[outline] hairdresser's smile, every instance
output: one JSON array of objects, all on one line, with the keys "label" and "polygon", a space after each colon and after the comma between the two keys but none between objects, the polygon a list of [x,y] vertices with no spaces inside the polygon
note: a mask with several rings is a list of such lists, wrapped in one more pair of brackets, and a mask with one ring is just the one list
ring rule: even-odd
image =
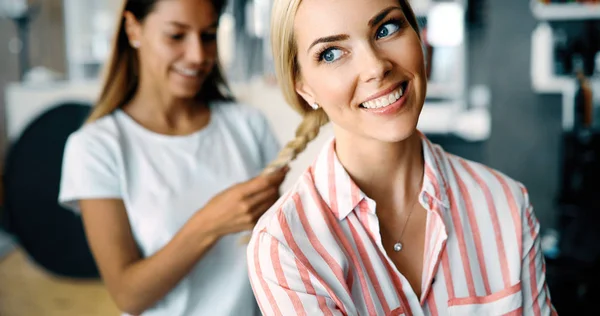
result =
[{"label": "hairdresser's smile", "polygon": [[186,78],[193,79],[197,79],[199,78],[201,73],[199,69],[181,67],[179,66],[174,66],[173,69],[176,73]]}]

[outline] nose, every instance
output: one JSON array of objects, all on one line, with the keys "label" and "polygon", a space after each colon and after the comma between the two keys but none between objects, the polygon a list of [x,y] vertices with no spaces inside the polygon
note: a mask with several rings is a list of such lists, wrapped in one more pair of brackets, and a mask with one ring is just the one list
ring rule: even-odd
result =
[{"label": "nose", "polygon": [[186,48],[186,60],[191,63],[199,65],[205,62],[207,57],[206,50],[206,45],[202,42],[201,38],[197,37],[199,38],[190,39],[190,40]]},{"label": "nose", "polygon": [[361,78],[363,82],[382,81],[390,72],[392,68],[392,64],[390,60],[379,50],[375,46],[371,44],[372,45],[366,45],[364,49],[363,48],[363,53],[360,59],[363,65],[361,74]]}]

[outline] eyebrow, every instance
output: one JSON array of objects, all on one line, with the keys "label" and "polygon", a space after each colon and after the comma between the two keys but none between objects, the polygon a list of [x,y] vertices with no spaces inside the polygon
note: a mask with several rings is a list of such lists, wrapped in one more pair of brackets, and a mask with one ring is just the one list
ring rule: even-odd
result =
[{"label": "eyebrow", "polygon": [[372,27],[378,24],[391,12],[395,10],[398,10],[403,11],[401,7],[396,6],[392,6],[385,9],[384,9],[370,20],[369,19],[368,25]]},{"label": "eyebrow", "polygon": [[[402,8],[397,6],[391,6],[381,11],[375,16],[369,20],[368,24],[371,28],[376,25],[382,21],[389,13],[395,10],[399,10],[402,11]],[[312,42],[307,51],[308,52],[314,46],[320,43],[326,43],[340,41],[345,40],[349,38],[349,36],[344,34],[339,35],[335,35],[319,38]]]},{"label": "eyebrow", "polygon": [[334,42],[339,41],[345,40],[349,38],[349,36],[347,35],[332,35],[334,36],[329,36],[316,39],[309,47],[306,52],[310,51],[311,48],[317,44],[322,43]]}]

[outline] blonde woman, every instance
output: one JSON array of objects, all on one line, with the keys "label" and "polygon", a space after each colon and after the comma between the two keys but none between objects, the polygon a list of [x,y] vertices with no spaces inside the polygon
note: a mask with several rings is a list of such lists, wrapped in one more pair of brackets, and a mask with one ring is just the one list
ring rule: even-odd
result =
[{"label": "blonde woman", "polygon": [[89,243],[103,279],[117,306],[125,313],[137,315],[260,315],[248,279],[245,250],[240,234],[253,228],[256,219],[275,202],[287,168],[281,168],[267,175],[259,175],[268,162],[277,155],[279,147],[264,116],[256,110],[236,103],[226,94],[227,88],[218,67],[216,35],[218,18],[225,1],[211,0],[131,0],[125,2],[102,92],[87,124],[70,136],[66,145],[59,202],[81,213]]},{"label": "blonde woman", "polygon": [[426,93],[426,77],[420,37],[414,13],[406,0],[275,0],[272,19],[272,42],[277,75],[288,103],[305,118],[296,138],[286,146],[278,162],[294,158],[318,132],[319,126],[331,119],[335,136],[293,187],[262,217],[254,230],[248,250],[248,262],[253,289],[264,315],[555,315],[545,281],[544,262],[540,248],[539,227],[525,186],[497,171],[446,153],[415,129]]}]

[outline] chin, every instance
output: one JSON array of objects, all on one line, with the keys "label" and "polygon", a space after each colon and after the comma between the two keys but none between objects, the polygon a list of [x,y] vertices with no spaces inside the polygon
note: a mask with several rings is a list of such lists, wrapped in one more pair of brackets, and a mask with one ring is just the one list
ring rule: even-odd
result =
[{"label": "chin", "polygon": [[401,129],[393,131],[378,133],[378,135],[374,135],[371,137],[381,142],[388,143],[398,143],[404,141],[412,136],[416,131],[416,127],[406,126]]},{"label": "chin", "polygon": [[370,133],[371,138],[373,138],[383,142],[394,143],[400,142],[405,140],[409,138],[416,132],[417,128],[418,120],[418,116],[411,112],[407,113],[409,115],[403,115],[392,121],[376,126],[370,130],[374,131],[376,133]]},{"label": "chin", "polygon": [[176,92],[172,92],[172,96],[178,99],[191,99],[196,97],[197,96],[197,92],[192,92],[184,91],[186,92],[178,91],[174,91]]},{"label": "chin", "polygon": [[200,88],[191,88],[179,86],[173,86],[171,90],[171,94],[173,97],[186,99],[187,98],[193,98],[197,96],[200,91]]}]

